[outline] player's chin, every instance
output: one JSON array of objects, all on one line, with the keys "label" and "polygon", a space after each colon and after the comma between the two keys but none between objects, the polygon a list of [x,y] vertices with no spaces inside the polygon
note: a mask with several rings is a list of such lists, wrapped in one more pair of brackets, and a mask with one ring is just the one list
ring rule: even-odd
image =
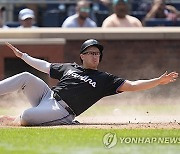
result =
[{"label": "player's chin", "polygon": [[93,65],[96,66],[100,65],[99,64],[99,61],[93,61]]},{"label": "player's chin", "polygon": [[91,68],[96,69],[97,69],[98,65],[98,63],[91,63]]}]

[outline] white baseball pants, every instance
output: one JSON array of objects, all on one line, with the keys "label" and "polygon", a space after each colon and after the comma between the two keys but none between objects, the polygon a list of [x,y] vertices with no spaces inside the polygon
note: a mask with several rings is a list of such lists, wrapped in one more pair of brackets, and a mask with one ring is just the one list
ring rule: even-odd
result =
[{"label": "white baseball pants", "polygon": [[44,81],[37,77],[27,72],[23,72],[25,73],[21,73],[0,81],[0,95],[1,95],[13,92],[17,90],[22,90],[23,92],[27,97],[32,106],[32,108],[30,108],[24,111],[20,117],[21,121],[21,125],[28,126],[38,125],[43,126],[55,125],[66,124],[72,124],[73,119],[74,120],[75,116],[70,114],[69,113],[63,106],[61,102],[62,102],[62,100],[58,102],[53,98],[53,92]]}]

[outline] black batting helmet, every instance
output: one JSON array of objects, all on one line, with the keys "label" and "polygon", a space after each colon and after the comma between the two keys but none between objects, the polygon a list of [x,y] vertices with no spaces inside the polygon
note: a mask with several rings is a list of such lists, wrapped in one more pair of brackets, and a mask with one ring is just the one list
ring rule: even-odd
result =
[{"label": "black batting helmet", "polygon": [[93,39],[89,39],[85,41],[81,46],[80,50],[80,54],[83,54],[86,50],[88,47],[92,46],[96,46],[99,50],[101,55],[100,56],[100,61],[101,61],[103,56],[103,52],[102,52],[104,48],[97,40]]}]

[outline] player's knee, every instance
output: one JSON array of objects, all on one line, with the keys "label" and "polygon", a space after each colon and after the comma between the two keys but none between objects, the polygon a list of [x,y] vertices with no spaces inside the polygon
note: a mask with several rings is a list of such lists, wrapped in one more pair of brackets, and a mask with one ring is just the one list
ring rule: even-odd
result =
[{"label": "player's knee", "polygon": [[31,126],[35,124],[33,124],[34,118],[34,117],[31,109],[27,109],[29,110],[25,110],[22,114],[20,120],[22,126]]},{"label": "player's knee", "polygon": [[25,80],[26,78],[26,81],[31,82],[37,79],[37,77],[32,74],[28,72],[24,72],[20,75],[22,75]]},{"label": "player's knee", "polygon": [[28,72],[23,72],[22,75],[23,76],[27,79],[28,78],[32,78],[34,75]]}]

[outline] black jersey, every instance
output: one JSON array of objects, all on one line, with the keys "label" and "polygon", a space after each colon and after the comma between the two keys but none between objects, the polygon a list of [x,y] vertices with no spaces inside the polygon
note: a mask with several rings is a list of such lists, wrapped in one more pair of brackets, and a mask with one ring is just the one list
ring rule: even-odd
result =
[{"label": "black jersey", "polygon": [[77,116],[86,110],[95,103],[102,98],[106,96],[117,94],[117,88],[123,84],[125,80],[111,74],[105,72],[101,72],[97,70],[87,69],[85,69],[81,66],[75,63],[66,63],[62,64],[54,63],[55,64],[51,64],[50,71],[50,77],[54,78],[59,80],[59,82],[56,86],[51,89],[60,96],[69,106],[74,111]]}]

